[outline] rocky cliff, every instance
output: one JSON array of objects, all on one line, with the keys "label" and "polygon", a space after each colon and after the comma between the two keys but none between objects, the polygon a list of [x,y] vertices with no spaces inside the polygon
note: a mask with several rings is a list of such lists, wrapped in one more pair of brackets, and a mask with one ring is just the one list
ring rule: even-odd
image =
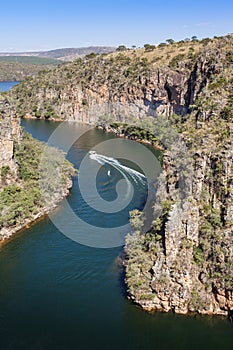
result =
[{"label": "rocky cliff", "polygon": [[1,113],[0,122],[0,168],[1,172],[0,183],[0,189],[5,185],[15,181],[17,174],[17,167],[13,158],[14,142],[19,141],[22,135],[21,136],[20,120],[15,115],[15,111],[11,104],[10,104],[8,100],[0,95],[0,109]]},{"label": "rocky cliff", "polygon": [[[160,310],[167,311],[172,310],[178,313],[197,312],[204,314],[215,314],[232,316],[233,310],[233,156],[232,148],[233,144],[233,101],[232,97],[233,85],[233,59],[232,52],[224,52],[220,46],[218,51],[207,50],[199,57],[192,72],[189,82],[189,96],[191,113],[186,115],[181,124],[177,124],[182,139],[186,148],[186,152],[182,154],[180,144],[168,147],[164,155],[163,164],[164,169],[159,181],[155,204],[155,210],[159,204],[162,208],[162,213],[154,222],[151,232],[142,235],[138,223],[138,213],[131,219],[136,232],[128,237],[126,247],[126,279],[129,295],[133,300],[147,310]],[[186,184],[184,179],[186,175]]]},{"label": "rocky cliff", "polygon": [[[46,181],[51,187],[54,181],[56,181],[53,192],[49,196],[49,200],[45,200],[40,184],[40,177],[41,173],[40,164],[40,159],[44,152],[45,148],[43,144],[22,132],[20,125],[20,120],[16,115],[12,102],[3,95],[0,95],[0,241],[8,238],[16,232],[50,211],[65,196],[69,193],[69,189],[72,185],[71,176],[73,172],[73,167],[64,159],[64,155],[56,149],[50,148],[46,148],[46,152],[49,156],[49,163],[46,169],[46,173],[48,173],[49,166],[54,169],[53,178],[47,177]],[[62,181],[58,182],[59,178],[57,174],[61,169]]]},{"label": "rocky cliff", "polygon": [[[73,120],[89,123],[93,123],[97,122],[99,118],[109,114],[116,120],[122,121],[129,116],[133,116],[139,118],[148,115],[162,114],[167,115],[171,113],[185,114],[187,112],[188,102],[186,97],[188,86],[188,78],[186,74],[181,72],[175,72],[167,68],[161,68],[148,74],[147,69],[147,64],[143,61],[131,62],[122,55],[119,55],[112,64],[106,59],[99,59],[94,62],[79,62],[78,72],[74,70],[74,72],[67,70],[67,79],[62,69],[62,80],[67,82],[62,87],[59,83],[60,78],[54,77],[51,84],[47,84],[43,80],[48,78],[48,75],[38,77],[26,82],[15,92],[17,97],[19,112],[22,116],[35,116],[39,118],[55,118]],[[127,67],[131,65],[137,71],[136,76],[127,77]],[[75,76],[73,80],[69,80],[70,74]],[[98,71],[95,73],[96,68],[95,65],[98,65]],[[25,94],[25,97],[20,97]]]},{"label": "rocky cliff", "polygon": [[[173,310],[178,313],[186,313],[190,311],[197,311],[203,314],[214,314],[231,315],[233,308],[233,193],[232,180],[233,176],[232,151],[232,126],[224,141],[224,148],[219,142],[219,138],[211,135],[209,130],[199,134],[202,140],[195,139],[195,146],[189,149],[187,154],[193,167],[193,174],[188,174],[191,178],[185,198],[181,201],[179,182],[183,182],[178,166],[177,154],[173,151],[166,151],[164,158],[164,170],[159,180],[156,203],[160,203],[163,209],[162,215],[156,219],[150,233],[140,234],[140,228],[135,229],[136,233],[128,237],[126,247],[126,280],[130,297],[137,303],[147,310],[159,309],[165,311]],[[134,227],[134,218],[132,222]]]},{"label": "rocky cliff", "polygon": [[65,66],[58,67],[51,72],[42,72],[38,75],[27,80],[22,84],[14,89],[12,93],[17,105],[17,109],[20,116],[33,116],[39,118],[55,118],[82,121],[88,123],[95,123],[101,116],[110,115],[115,119],[121,121],[130,116],[137,118],[147,115],[154,116],[158,114],[167,116],[173,113],[184,115],[189,112],[192,105],[205,86],[208,75],[218,73],[218,65],[214,64],[216,71],[212,73],[212,66],[210,60],[206,59],[208,54],[214,59],[215,51],[222,52],[221,60],[225,59],[232,45],[232,35],[219,39],[209,40],[208,44],[204,42],[177,43],[163,48],[159,47],[153,53],[148,53],[141,50],[131,50],[121,53],[114,53],[93,58],[78,60]]},{"label": "rocky cliff", "polygon": [[[158,48],[152,53],[131,50],[82,60],[81,59],[62,67],[58,67],[51,72],[42,72],[38,75],[28,79],[22,84],[14,89],[12,93],[16,102],[19,116],[33,116],[39,118],[54,118],[74,120],[91,123],[95,123],[100,116],[109,115],[122,122],[125,117],[132,116],[138,118],[148,115],[156,116],[156,114],[169,115],[173,113],[183,115],[187,113],[193,101],[201,91],[205,84],[201,77],[196,76],[197,67],[204,52],[222,45],[224,46],[223,52],[227,52],[232,43],[232,36],[223,39],[210,41],[206,49],[206,43],[177,43],[162,49]],[[207,68],[203,61],[203,71]]]}]

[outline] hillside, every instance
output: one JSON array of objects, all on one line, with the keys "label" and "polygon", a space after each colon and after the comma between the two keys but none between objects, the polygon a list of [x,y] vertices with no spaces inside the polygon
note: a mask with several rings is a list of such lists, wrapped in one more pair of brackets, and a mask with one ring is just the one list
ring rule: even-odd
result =
[{"label": "hillside", "polygon": [[[165,311],[173,310],[178,313],[194,311],[204,314],[218,314],[232,316],[233,308],[233,180],[233,136],[233,102],[232,98],[233,86],[233,36],[229,35],[225,37],[196,41],[165,44],[152,49],[129,50],[96,57],[91,57],[62,66],[57,67],[51,72],[43,72],[13,89],[10,94],[18,115],[45,118],[81,121],[87,123],[100,124],[106,127],[109,123],[120,130],[127,128],[123,123],[133,123],[141,133],[142,126],[154,134],[164,146],[163,170],[157,185],[157,193],[154,200],[155,218],[149,232],[143,233],[143,218],[139,212],[134,212],[131,219],[134,233],[127,238],[125,250],[126,254],[125,269],[129,297],[147,310],[159,309]],[[163,211],[156,217],[158,206]],[[179,134],[179,139],[172,136]]]},{"label": "hillside", "polygon": [[48,64],[44,62],[43,63],[43,64],[22,63],[18,63],[5,60],[3,61],[0,60],[0,81],[22,81],[26,78],[30,76],[33,76],[37,74],[42,70],[51,70],[55,67],[54,63],[52,64]]},{"label": "hillside", "polygon": [[52,69],[56,66],[63,63],[63,62],[56,59],[36,57],[32,56],[0,56],[0,81],[20,81],[24,80],[28,76],[36,75],[39,71],[44,70],[48,70]]},{"label": "hillside", "polygon": [[54,66],[61,64],[62,62],[56,59],[49,58],[45,58],[33,56],[0,56],[0,63],[2,62],[17,63],[31,65],[42,65],[40,66],[49,65],[56,65]]}]

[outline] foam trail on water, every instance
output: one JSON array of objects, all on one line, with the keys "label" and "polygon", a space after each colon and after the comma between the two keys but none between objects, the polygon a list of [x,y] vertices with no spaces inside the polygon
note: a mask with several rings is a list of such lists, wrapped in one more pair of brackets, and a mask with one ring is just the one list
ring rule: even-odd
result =
[{"label": "foam trail on water", "polygon": [[105,156],[100,154],[94,153],[90,153],[89,156],[92,159],[96,161],[100,164],[103,165],[108,164],[108,165],[113,167],[117,170],[118,170],[128,183],[132,180],[134,181],[132,182],[143,184],[141,185],[146,185],[147,181],[146,177],[144,175],[133,169],[123,165],[117,160],[113,158]]}]

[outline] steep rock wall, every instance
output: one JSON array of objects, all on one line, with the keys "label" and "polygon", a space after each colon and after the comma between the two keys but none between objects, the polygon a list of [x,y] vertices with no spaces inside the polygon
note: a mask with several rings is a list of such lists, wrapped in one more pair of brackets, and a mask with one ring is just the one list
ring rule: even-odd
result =
[{"label": "steep rock wall", "polygon": [[[49,74],[42,74],[27,81],[20,86],[14,89],[13,93],[18,111],[21,116],[32,116],[40,118],[57,118],[67,120],[74,120],[89,123],[96,123],[100,117],[106,116],[110,116],[116,120],[123,121],[129,117],[140,118],[146,116],[150,116],[163,115],[168,116],[174,113],[182,115],[186,114],[188,110],[190,102],[190,76],[191,72],[187,70],[181,71],[176,71],[167,67],[154,69],[148,67],[141,61],[135,63],[134,61],[126,62],[117,60],[112,63],[100,58],[94,62],[81,63],[75,67],[69,68],[74,71],[72,79],[67,70],[59,68],[55,69],[53,77]],[[131,66],[137,66],[136,73],[127,73]]]},{"label": "steep rock wall", "polygon": [[[0,108],[1,112],[0,123],[0,169],[1,173],[0,182],[0,189],[4,185],[9,184],[15,181],[17,174],[17,166],[15,163],[13,158],[14,144],[15,141],[19,141],[21,139],[21,135],[20,120],[15,115],[15,111],[14,109],[7,99],[0,97]],[[4,174],[4,168],[5,170],[5,177]]]}]

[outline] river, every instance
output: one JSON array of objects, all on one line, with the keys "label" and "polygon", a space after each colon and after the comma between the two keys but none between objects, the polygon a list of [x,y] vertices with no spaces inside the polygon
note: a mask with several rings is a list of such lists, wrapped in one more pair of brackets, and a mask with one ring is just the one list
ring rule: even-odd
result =
[{"label": "river", "polygon": [[[233,331],[232,324],[225,319],[218,317],[184,316],[175,315],[171,313],[146,313],[126,299],[126,290],[123,281],[122,269],[118,263],[118,257],[121,252],[121,247],[106,249],[92,248],[70,240],[57,229],[48,217],[16,236],[0,248],[0,350],[7,350],[65,350],[74,349],[81,350],[98,349],[157,350],[207,349],[216,350],[233,348]],[[112,135],[106,134],[99,130],[92,129],[75,143],[68,154],[68,158],[78,167],[84,155],[94,144],[111,139]],[[26,130],[39,140],[46,141],[59,124],[48,121],[30,120],[22,120],[22,124]],[[74,177],[74,185],[68,200],[71,207],[75,210],[79,207],[85,211],[85,215],[94,217],[94,221],[106,222],[103,218],[96,217],[94,212],[86,212],[88,209],[82,200]],[[112,193],[114,185],[106,176],[106,172],[100,173],[98,177],[100,192],[105,193]],[[76,124],[69,124],[72,133],[75,129],[85,131],[86,127]],[[63,205],[62,203],[53,215],[62,215]],[[69,131],[60,142],[60,148],[64,143],[64,138],[69,138]],[[133,204],[134,208],[141,206],[139,202]]]},{"label": "river", "polygon": [[21,82],[13,81],[15,82],[9,81],[3,81],[5,82],[0,82],[0,92],[5,92],[9,91],[12,87],[19,84]]}]

